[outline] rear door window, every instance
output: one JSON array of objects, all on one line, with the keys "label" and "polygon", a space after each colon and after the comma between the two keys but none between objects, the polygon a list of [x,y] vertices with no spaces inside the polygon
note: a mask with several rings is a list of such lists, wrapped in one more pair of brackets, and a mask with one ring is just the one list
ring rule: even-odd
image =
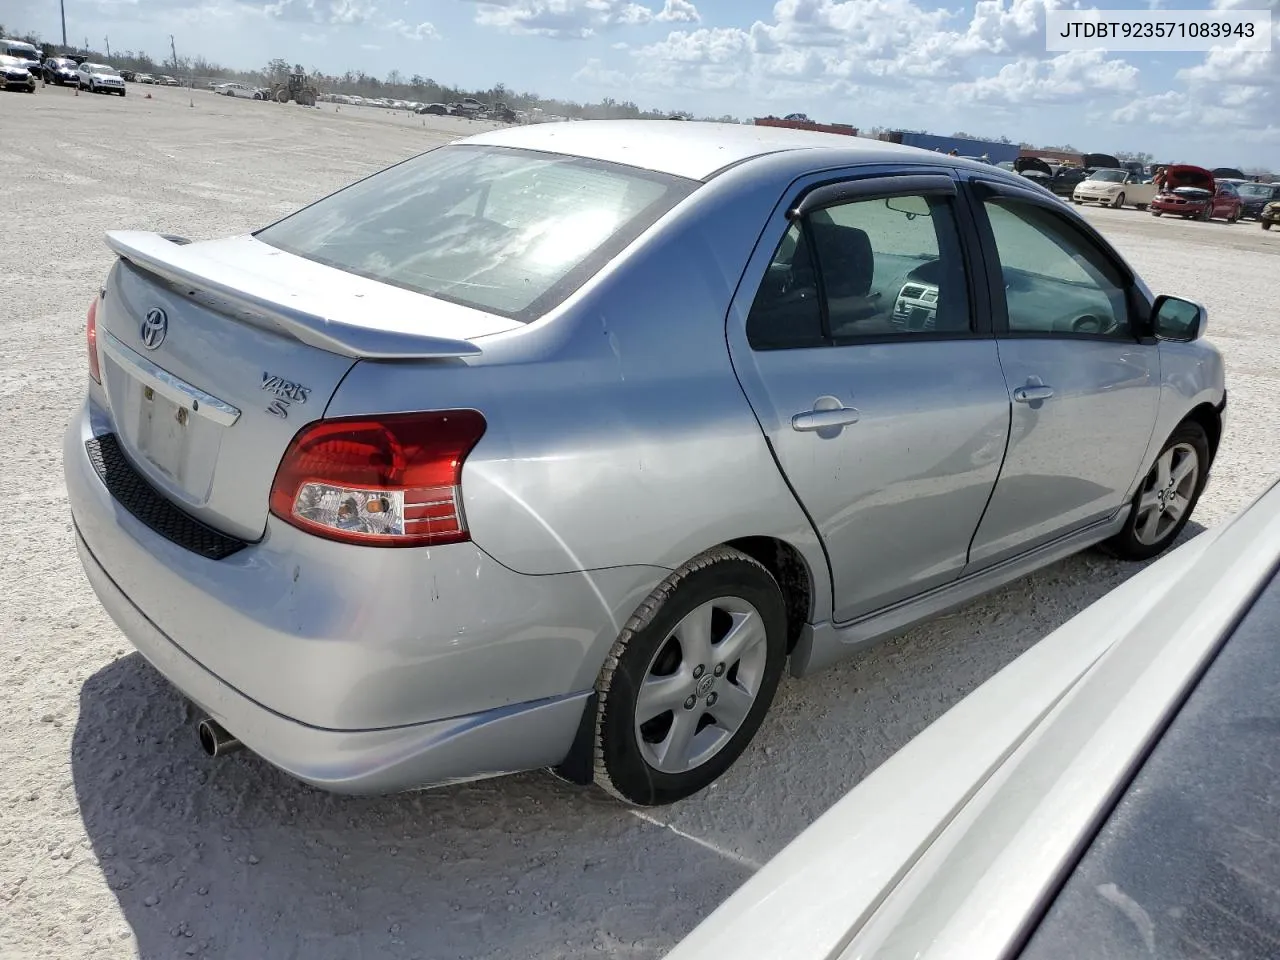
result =
[{"label": "rear door window", "polygon": [[906,195],[893,197],[857,200],[816,210],[789,226],[767,270],[748,317],[747,334],[751,346],[758,350],[833,345],[906,337],[966,335],[972,329],[965,271],[951,199],[943,196]]}]

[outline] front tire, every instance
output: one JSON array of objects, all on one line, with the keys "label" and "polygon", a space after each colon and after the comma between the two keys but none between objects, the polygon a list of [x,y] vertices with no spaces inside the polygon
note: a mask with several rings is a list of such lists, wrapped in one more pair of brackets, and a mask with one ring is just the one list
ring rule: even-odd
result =
[{"label": "front tire", "polygon": [[1189,419],[1179,425],[1166,442],[1133,498],[1129,517],[1122,531],[1102,544],[1103,549],[1119,559],[1137,561],[1153,558],[1168,548],[1182,531],[1194,511],[1207,480],[1210,458],[1208,439],[1204,427]]},{"label": "front tire", "polygon": [[1152,210],[1152,216],[1157,218],[1162,216],[1163,211],[1159,210]]},{"label": "front tire", "polygon": [[1272,224],[1266,220],[1261,223],[1261,228],[1264,230],[1270,230]]},{"label": "front tire", "polygon": [[666,578],[632,616],[612,648],[597,681],[598,708],[594,744],[594,779],[601,787],[628,803],[647,806],[672,803],[706,788],[732,765],[755,735],[774,698],[786,658],[787,620],[783,594],[773,576],[757,561],[730,547],[717,547],[686,564]]},{"label": "front tire", "polygon": [[1125,201],[1125,194],[1121,193],[1116,198],[1112,204],[1112,208],[1118,209],[1123,208]]}]

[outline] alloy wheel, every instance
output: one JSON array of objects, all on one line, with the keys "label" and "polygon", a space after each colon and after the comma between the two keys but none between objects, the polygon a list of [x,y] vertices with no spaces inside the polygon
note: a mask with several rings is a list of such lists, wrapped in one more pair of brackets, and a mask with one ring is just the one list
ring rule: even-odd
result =
[{"label": "alloy wheel", "polygon": [[744,723],[761,690],[768,654],[766,626],[757,608],[742,598],[723,597],[701,604],[680,620],[650,662],[636,699],[635,732],[644,760],[653,768],[665,774],[682,774],[707,762],[729,742]]},{"label": "alloy wheel", "polygon": [[1199,457],[1194,447],[1187,443],[1179,443],[1165,450],[1157,460],[1144,482],[1138,505],[1138,515],[1134,528],[1134,536],[1143,545],[1152,545],[1161,542],[1180,521],[1190,507],[1199,478]]}]

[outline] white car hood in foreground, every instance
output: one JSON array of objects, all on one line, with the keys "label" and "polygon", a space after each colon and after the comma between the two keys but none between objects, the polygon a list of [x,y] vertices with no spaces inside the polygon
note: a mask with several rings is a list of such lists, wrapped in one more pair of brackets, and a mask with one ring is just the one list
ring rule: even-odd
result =
[{"label": "white car hood in foreground", "polygon": [[837,958],[911,958],[915,960],[983,960],[1000,956],[1017,942],[1025,923],[1106,809],[1114,786],[1128,776],[1217,641],[1229,631],[1280,554],[1280,486],[1275,486],[1241,518],[1202,534],[1141,572],[1068,622],[991,678],[882,765],[774,858],[668,955],[668,960],[833,960]]}]

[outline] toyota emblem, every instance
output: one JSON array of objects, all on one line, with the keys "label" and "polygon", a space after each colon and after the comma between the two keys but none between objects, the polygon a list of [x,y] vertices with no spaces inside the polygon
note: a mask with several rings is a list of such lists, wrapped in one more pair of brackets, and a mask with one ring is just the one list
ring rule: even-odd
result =
[{"label": "toyota emblem", "polygon": [[153,308],[147,312],[140,329],[140,335],[143,345],[150,350],[156,350],[163,342],[167,333],[167,315],[162,309]]}]

